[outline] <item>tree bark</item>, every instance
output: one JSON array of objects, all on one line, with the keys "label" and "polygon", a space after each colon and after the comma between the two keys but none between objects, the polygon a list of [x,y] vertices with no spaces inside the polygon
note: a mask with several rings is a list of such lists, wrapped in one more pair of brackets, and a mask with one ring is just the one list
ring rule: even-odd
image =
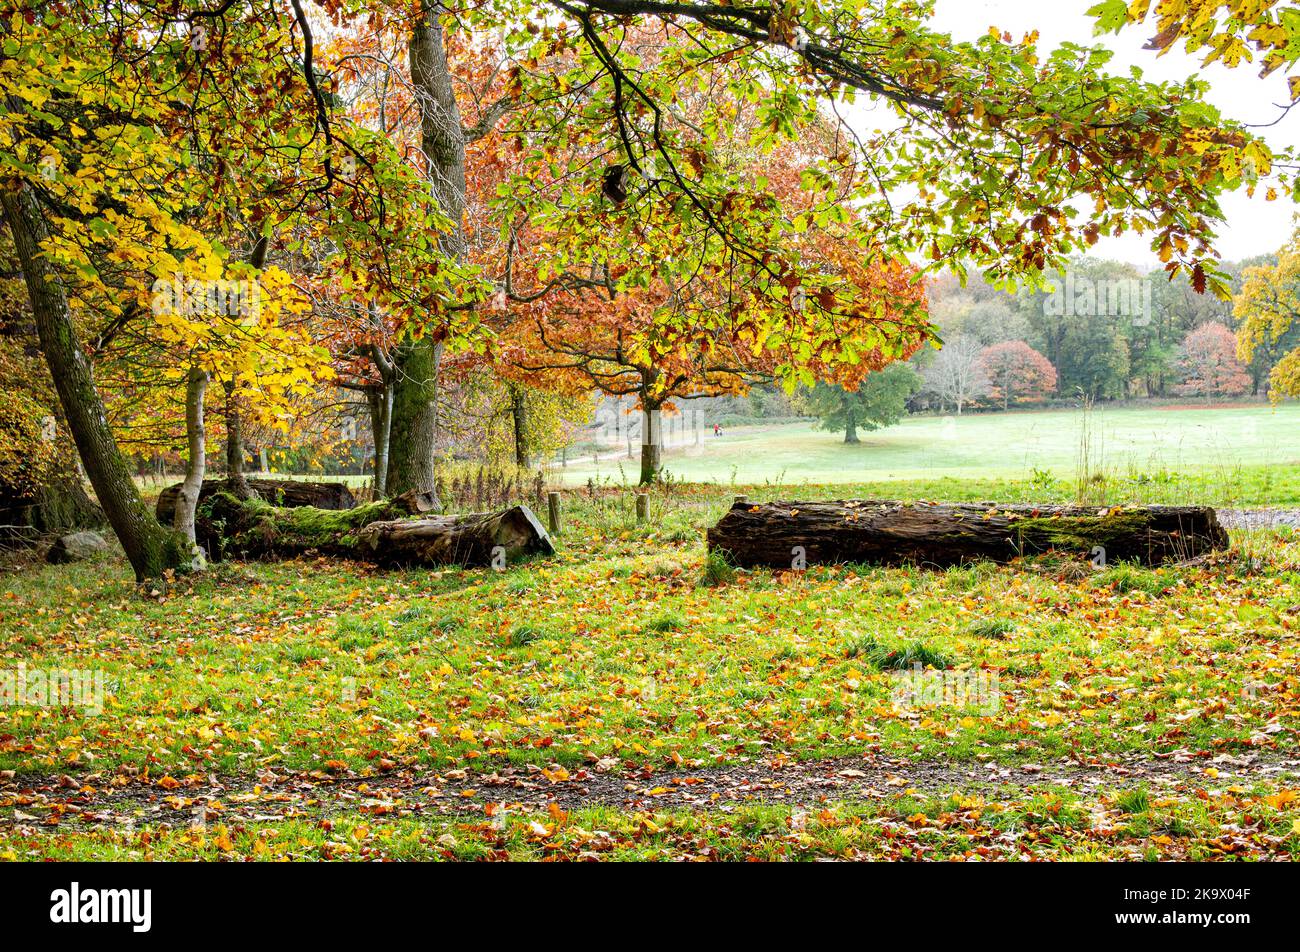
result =
[{"label": "tree bark", "polygon": [[845,414],[845,433],[844,444],[857,444],[860,442],[856,432],[856,415],[852,403],[854,396],[845,393],[842,404]]},{"label": "tree bark", "polygon": [[658,478],[662,463],[661,409],[658,403],[644,403],[643,410],[641,461],[639,484],[646,485],[654,483]]},{"label": "tree bark", "polygon": [[321,554],[367,561],[383,566],[460,565],[493,565],[501,568],[530,554],[553,554],[554,548],[544,527],[527,506],[517,506],[500,512],[459,515],[429,515],[406,519],[407,513],[424,513],[433,502],[428,493],[408,493],[396,498],[340,512],[309,508],[281,509],[259,501],[242,502],[227,494],[218,494],[202,506],[201,531],[220,534],[220,544],[213,548],[219,555],[284,558]]},{"label": "tree bark", "polygon": [[386,493],[393,401],[393,389],[391,383],[385,381],[379,387],[365,391],[370,409],[374,450],[374,494],[376,499],[385,497]]},{"label": "tree bark", "polygon": [[[452,228],[438,237],[442,252],[457,262],[465,255],[463,217],[465,198],[465,138],[446,51],[446,38],[439,18],[446,8],[436,0],[422,0],[408,43],[411,75],[421,119],[421,143],[428,167],[427,171],[431,192]],[[386,485],[388,493],[399,494],[412,490],[434,492],[436,483],[435,458],[437,433],[436,398],[442,345],[426,339],[406,341],[394,351],[395,378],[390,455]]]},{"label": "tree bark", "polygon": [[91,365],[78,338],[63,286],[44,259],[41,244],[49,236],[45,220],[28,185],[21,184],[0,194],[0,200],[15,246],[30,299],[40,341],[66,420],[86,472],[107,519],[121,543],[138,581],[160,577],[167,570],[189,565],[191,556],[185,537],[159,524],[142,500],[112,433],[103,403],[96,389]]},{"label": "tree bark", "polygon": [[246,453],[243,441],[242,414],[235,395],[235,383],[233,379],[222,383],[225,396],[226,418],[226,444],[225,455],[229,490],[241,499],[251,498],[253,494],[245,472],[245,461]]},{"label": "tree bark", "polygon": [[510,384],[509,389],[516,466],[520,469],[528,469],[530,465],[530,456],[528,444],[525,393],[521,387]]},{"label": "tree bark", "polygon": [[192,547],[195,543],[195,517],[201,489],[206,473],[206,451],[204,413],[204,404],[209,378],[208,371],[193,366],[187,377],[186,404],[186,427],[188,451],[185,476],[178,493],[173,518],[173,528],[185,535]]},{"label": "tree bark", "polygon": [[1001,562],[1054,549],[1089,556],[1096,565],[1128,560],[1149,564],[1190,558],[1227,547],[1229,539],[1212,508],[1167,506],[1104,509],[1083,507],[966,505],[865,500],[826,502],[784,502],[759,505],[737,504],[707,534],[708,548],[725,551],[738,566],[789,567],[800,554],[807,564],[844,562],[915,563],[942,566],[983,559]]}]

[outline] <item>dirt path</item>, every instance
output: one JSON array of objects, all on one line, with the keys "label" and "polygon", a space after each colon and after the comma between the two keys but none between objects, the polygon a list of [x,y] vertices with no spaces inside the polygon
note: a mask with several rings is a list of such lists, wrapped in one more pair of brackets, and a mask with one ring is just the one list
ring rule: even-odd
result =
[{"label": "dirt path", "polygon": [[1216,511],[1222,525],[1228,529],[1247,529],[1274,528],[1282,526],[1300,528],[1300,509],[1229,509],[1221,508]]},{"label": "dirt path", "polygon": [[1154,790],[1221,789],[1234,784],[1271,780],[1293,782],[1300,777],[1300,758],[1266,754],[1221,755],[1211,758],[1176,752],[1166,757],[1093,764],[1069,761],[1011,766],[996,763],[897,760],[874,755],[783,763],[757,761],[721,767],[629,771],[611,758],[580,769],[514,767],[494,772],[449,771],[442,774],[397,771],[368,778],[265,772],[255,779],[210,777],[174,786],[119,776],[67,777],[20,777],[0,782],[0,826],[110,826],[126,824],[190,825],[197,819],[252,823],[360,812],[382,817],[430,815],[481,815],[487,803],[506,804],[510,809],[543,813],[553,804],[565,810],[599,806],[638,811],[688,808],[726,811],[749,802],[815,809],[830,801],[868,801],[913,792],[924,795],[952,792],[1020,796],[1035,788],[1064,787],[1082,794],[1141,786]]}]

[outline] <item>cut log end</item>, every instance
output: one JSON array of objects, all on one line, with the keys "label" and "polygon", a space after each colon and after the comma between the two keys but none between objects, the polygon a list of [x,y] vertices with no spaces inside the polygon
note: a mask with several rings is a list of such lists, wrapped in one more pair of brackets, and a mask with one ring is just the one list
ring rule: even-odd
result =
[{"label": "cut log end", "polygon": [[1228,547],[1228,537],[1213,508],[1184,506],[1104,507],[912,503],[872,500],[823,502],[738,503],[707,533],[708,548],[725,552],[737,566],[798,567],[805,564],[855,562],[946,566],[974,560],[1005,561],[1055,550],[1081,554],[1099,563],[1135,561],[1147,564],[1185,560]]}]

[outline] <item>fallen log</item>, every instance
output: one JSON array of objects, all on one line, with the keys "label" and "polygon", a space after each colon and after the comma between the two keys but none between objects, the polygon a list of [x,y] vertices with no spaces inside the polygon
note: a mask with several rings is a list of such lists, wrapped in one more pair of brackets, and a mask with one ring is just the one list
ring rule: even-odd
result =
[{"label": "fallen log", "polygon": [[196,527],[199,540],[214,561],[234,556],[250,558],[288,558],[320,554],[371,562],[383,566],[460,565],[506,565],[532,554],[554,554],[554,548],[543,526],[528,507],[521,505],[498,512],[451,515],[428,515],[429,495],[414,493],[337,512],[309,507],[285,508],[271,506],[263,500],[240,500],[228,493],[219,493],[200,506]]},{"label": "fallen log", "polygon": [[707,534],[708,549],[722,551],[738,566],[798,567],[802,564],[847,562],[910,563],[944,566],[984,559],[1001,562],[1058,549],[1091,557],[1094,562],[1130,560],[1149,564],[1190,558],[1228,546],[1228,537],[1212,508],[1187,506],[1093,507],[933,503],[862,500],[821,502],[736,503]]},{"label": "fallen log", "polygon": [[[328,510],[346,510],[356,506],[356,499],[346,484],[341,482],[312,482],[284,479],[249,478],[247,484],[261,498],[274,505],[287,508],[308,506]],[[181,489],[180,483],[165,488],[160,494],[156,506],[156,516],[163,525],[173,524],[176,503]],[[220,492],[229,492],[229,485],[223,478],[203,481],[199,499],[200,503]]]}]

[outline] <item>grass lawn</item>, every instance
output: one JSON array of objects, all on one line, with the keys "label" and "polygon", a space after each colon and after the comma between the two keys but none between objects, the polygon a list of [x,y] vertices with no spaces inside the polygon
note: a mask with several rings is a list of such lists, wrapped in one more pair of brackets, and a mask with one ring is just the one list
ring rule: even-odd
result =
[{"label": "grass lawn", "polygon": [[[861,444],[844,445],[841,434],[820,431],[807,424],[730,429],[720,439],[703,433],[700,444],[667,449],[665,471],[683,481],[758,484],[846,483],[956,479],[1028,478],[1036,469],[1067,480],[1075,470],[1082,424],[1081,410],[1055,410],[908,418],[896,426],[873,432],[860,432]],[[1105,469],[1118,476],[1202,473],[1223,476],[1264,465],[1300,469],[1300,401],[1278,406],[1246,405],[1217,408],[1097,408],[1092,416],[1094,454]],[[638,471],[635,459],[574,460],[556,475],[572,485],[588,481],[635,482]]]},{"label": "grass lawn", "polygon": [[[655,494],[650,524],[636,525],[628,493],[570,491],[560,554],[505,570],[384,571],[336,561],[223,565],[166,593],[138,594],[121,559],[59,567],[36,565],[0,578],[1,669],[103,669],[107,694],[100,714],[74,707],[0,706],[0,858],[943,858],[1293,858],[1300,853],[1300,795],[1296,743],[1300,709],[1300,540],[1285,528],[1236,537],[1233,551],[1194,566],[1092,568],[1053,557],[1004,567],[982,562],[944,571],[860,566],[812,567],[806,573],[751,571],[705,586],[702,532],[726,508],[727,490],[695,486]],[[979,498],[988,490],[1066,499],[1068,486],[994,480],[964,484],[949,497]],[[899,700],[904,677],[933,685],[948,674],[979,693]],[[875,486],[829,486],[813,494],[869,495]],[[932,483],[897,484],[898,496],[928,496]],[[1133,482],[1125,493],[1159,495],[1167,484]]]}]

